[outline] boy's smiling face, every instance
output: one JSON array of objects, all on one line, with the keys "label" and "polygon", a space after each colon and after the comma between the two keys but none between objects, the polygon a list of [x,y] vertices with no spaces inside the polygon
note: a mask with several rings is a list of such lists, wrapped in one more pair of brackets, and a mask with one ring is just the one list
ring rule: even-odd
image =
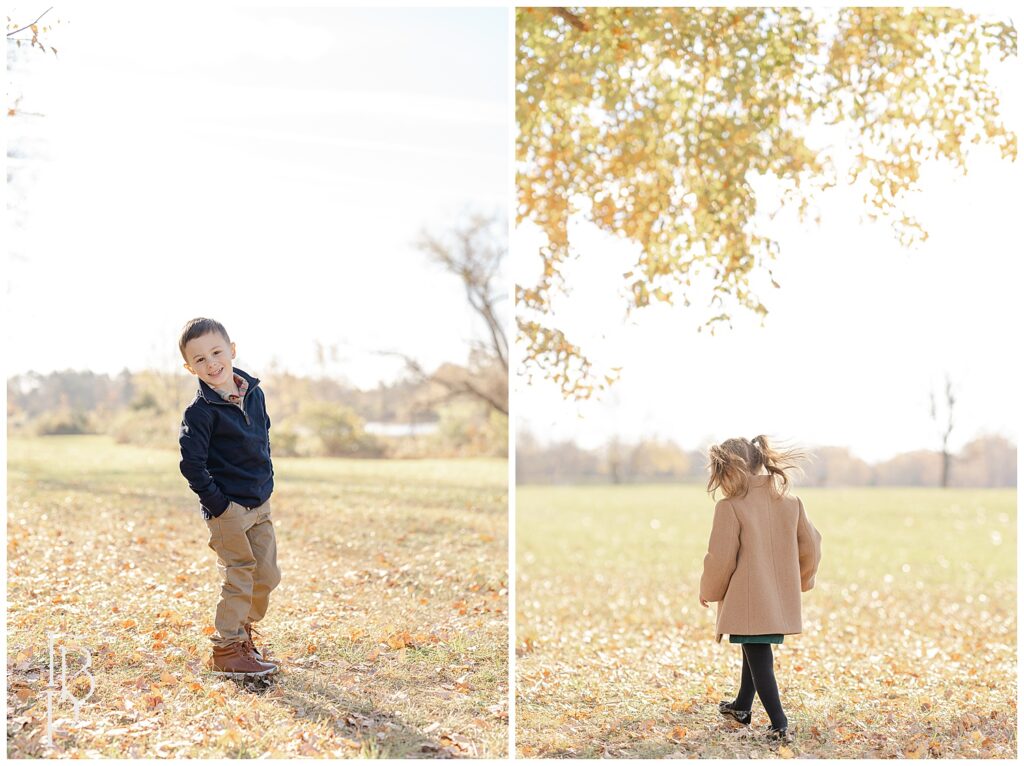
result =
[{"label": "boy's smiling face", "polygon": [[185,346],[185,368],[213,388],[233,388],[233,367],[232,360],[236,357],[235,344],[229,342],[218,332],[211,332],[188,341]]}]

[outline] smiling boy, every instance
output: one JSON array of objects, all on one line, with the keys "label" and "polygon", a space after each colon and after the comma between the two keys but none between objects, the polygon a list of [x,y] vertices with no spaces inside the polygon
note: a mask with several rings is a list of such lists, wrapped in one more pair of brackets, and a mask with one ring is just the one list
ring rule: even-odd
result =
[{"label": "smiling boy", "polygon": [[270,422],[259,380],[232,366],[236,351],[223,325],[213,319],[195,318],[185,325],[178,340],[185,368],[199,379],[198,392],[183,414],[179,437],[181,455],[180,470],[197,496],[210,534],[209,547],[216,552],[223,583],[216,611],[213,655],[207,665],[213,673],[232,677],[263,676],[277,672],[277,665],[266,660],[253,642],[253,624],[264,618],[269,604],[269,594],[281,581],[276,559],[276,542],[269,500],[274,487],[269,438]]}]

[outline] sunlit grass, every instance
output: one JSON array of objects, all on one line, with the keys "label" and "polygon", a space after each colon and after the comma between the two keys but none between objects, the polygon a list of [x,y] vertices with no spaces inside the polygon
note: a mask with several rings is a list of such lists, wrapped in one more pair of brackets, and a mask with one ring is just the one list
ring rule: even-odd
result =
[{"label": "sunlit grass", "polygon": [[[277,488],[272,503],[283,579],[262,628],[271,656],[284,662],[278,685],[261,696],[203,673],[219,582],[205,524],[177,466],[176,453],[119,446],[102,437],[51,437],[9,441],[8,586],[8,756],[19,757],[51,754],[122,757],[501,757],[507,750],[507,565],[506,462],[497,460],[419,461],[275,460]],[[82,712],[83,725],[73,726],[67,707],[55,709],[57,751],[44,748],[47,632],[59,632],[93,651],[97,691]]]},{"label": "sunlit grass", "polygon": [[[823,538],[823,558],[815,589],[804,595],[804,634],[788,637],[776,654],[776,669],[788,717],[800,734],[791,749],[807,757],[887,757],[929,754],[950,757],[1011,757],[1016,747],[1015,492],[1002,490],[872,489],[798,490]],[[517,489],[517,744],[523,756],[658,756],[676,753],[706,757],[745,757],[770,751],[724,725],[716,702],[735,696],[740,664],[739,647],[714,643],[714,607],[706,610],[697,603],[697,590],[714,504],[697,486],[527,487]],[[755,702],[755,725],[768,722],[759,702]]]}]

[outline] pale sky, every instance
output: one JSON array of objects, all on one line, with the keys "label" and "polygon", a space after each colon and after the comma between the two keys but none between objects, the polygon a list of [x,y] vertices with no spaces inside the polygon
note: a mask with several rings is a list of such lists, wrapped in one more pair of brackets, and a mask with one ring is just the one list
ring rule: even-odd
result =
[{"label": "pale sky", "polygon": [[114,6],[76,3],[51,11],[58,58],[31,51],[16,76],[26,94],[21,109],[46,115],[12,120],[10,141],[27,132],[35,159],[10,161],[20,181],[7,194],[23,194],[24,228],[12,228],[7,291],[7,373],[74,368],[103,372],[179,365],[176,336],[185,320],[202,314],[223,321],[239,348],[238,364],[258,374],[273,360],[296,372],[315,372],[315,342],[338,345],[341,359],[327,371],[366,387],[394,377],[402,363],[373,353],[384,348],[414,355],[427,366],[467,359],[467,341],[482,334],[456,280],[428,262],[412,245],[422,227],[444,232],[466,211],[504,212],[508,189],[508,10],[503,8],[233,8],[171,4]]},{"label": "pale sky", "polygon": [[[973,147],[967,177],[945,166],[930,166],[921,176],[922,193],[911,196],[911,208],[931,235],[918,250],[902,249],[886,223],[862,223],[861,193],[842,186],[820,196],[821,225],[799,224],[794,211],[785,211],[763,229],[777,239],[782,253],[772,269],[782,288],[759,291],[770,312],[763,328],[755,315],[734,311],[733,330],[721,326],[713,337],[695,328],[710,315],[696,295],[691,309],[658,306],[638,311],[624,321],[623,274],[634,264],[635,248],[579,220],[569,235],[581,257],[566,269],[573,293],[555,303],[556,324],[601,367],[623,366],[621,380],[599,398],[579,404],[564,400],[551,383],[516,381],[517,422],[546,442],[571,438],[584,447],[597,447],[614,434],[628,441],[646,437],[670,438],[689,449],[730,438],[765,433],[798,445],[846,445],[862,458],[875,461],[905,450],[938,448],[937,430],[929,414],[929,390],[941,393],[945,372],[950,372],[958,397],[952,443],[954,450],[984,431],[1016,438],[1022,380],[1019,376],[1022,182],[1020,164],[1000,160],[994,147]],[[514,277],[528,285],[535,280],[541,236],[533,225],[521,225],[513,237]],[[1018,69],[1008,63],[998,74],[1006,123],[1022,134],[1021,92]],[[762,210],[775,209],[776,198],[761,197]]]}]

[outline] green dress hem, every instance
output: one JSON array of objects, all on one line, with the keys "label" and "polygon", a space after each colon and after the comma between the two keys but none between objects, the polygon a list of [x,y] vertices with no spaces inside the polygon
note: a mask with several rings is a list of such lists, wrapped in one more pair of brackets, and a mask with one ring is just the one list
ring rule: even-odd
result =
[{"label": "green dress hem", "polygon": [[729,642],[739,644],[756,643],[779,644],[783,644],[783,634],[738,635],[729,634]]}]

